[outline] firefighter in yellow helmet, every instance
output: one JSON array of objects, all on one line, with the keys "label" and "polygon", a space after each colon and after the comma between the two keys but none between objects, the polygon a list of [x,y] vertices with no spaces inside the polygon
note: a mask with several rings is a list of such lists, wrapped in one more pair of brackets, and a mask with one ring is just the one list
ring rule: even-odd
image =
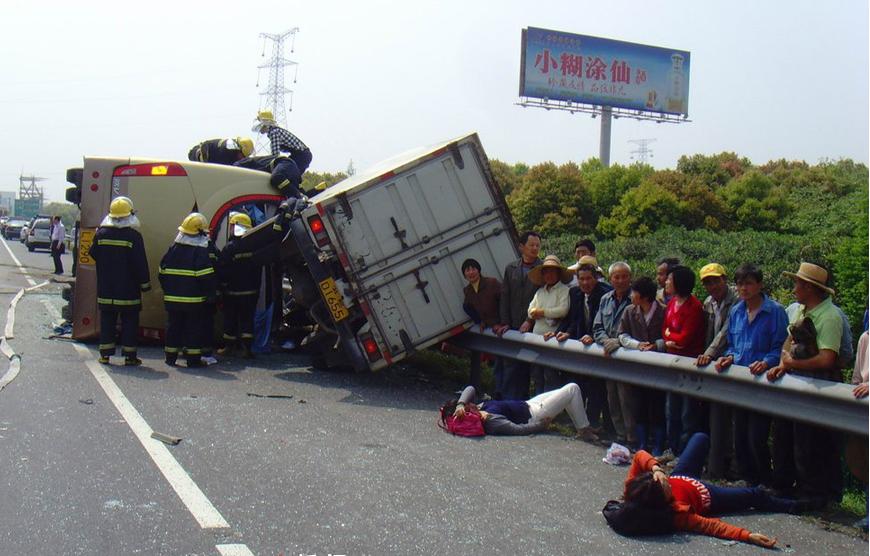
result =
[{"label": "firefighter in yellow helmet", "polygon": [[189,151],[188,156],[189,160],[193,161],[204,162],[228,165],[232,165],[236,162],[252,155],[254,150],[254,143],[250,137],[240,137],[220,139],[214,139],[203,141],[195,146]]},{"label": "firefighter in yellow helmet", "polygon": [[179,232],[174,242],[162,259],[159,270],[159,279],[164,292],[164,304],[168,314],[165,344],[165,362],[174,366],[180,354],[185,356],[188,367],[200,367],[205,365],[202,359],[202,349],[211,331],[206,329],[211,321],[208,312],[216,297],[216,280],[215,271],[209,255],[208,225],[205,216],[199,213],[190,213],[178,228]]},{"label": "firefighter in yellow helmet", "polygon": [[245,248],[239,239],[253,225],[250,216],[242,211],[231,214],[229,221],[230,238],[221,253],[219,266],[222,285],[224,314],[224,331],[223,338],[225,346],[220,353],[232,354],[234,347],[238,347],[244,356],[248,358],[254,357],[251,349],[254,336],[254,319],[259,294],[262,264],[257,262],[253,252]]},{"label": "firefighter in yellow helmet", "polygon": [[137,356],[137,340],[140,310],[142,306],[141,293],[151,289],[148,265],[142,237],[137,230],[139,224],[129,197],[116,197],[110,204],[109,213],[100,224],[90,249],[90,257],[96,261],[97,284],[97,299],[100,312],[100,363],[110,364],[110,357],[116,353],[116,326],[120,316],[122,353],[125,357],[125,365],[132,366],[140,365],[141,361]]}]

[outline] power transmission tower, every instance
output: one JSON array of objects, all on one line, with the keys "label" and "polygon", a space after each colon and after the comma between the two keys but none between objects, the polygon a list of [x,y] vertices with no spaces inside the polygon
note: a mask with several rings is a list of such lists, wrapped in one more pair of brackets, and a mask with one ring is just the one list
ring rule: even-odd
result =
[{"label": "power transmission tower", "polygon": [[41,187],[37,185],[37,182],[48,180],[46,179],[48,178],[38,177],[34,175],[26,176],[22,174],[19,177],[20,186],[19,189],[19,199],[32,199],[36,198],[40,199],[40,205],[43,198],[43,191]]},{"label": "power transmission tower", "polygon": [[643,164],[647,164],[647,158],[653,158],[653,151],[649,148],[649,144],[657,140],[653,138],[640,139],[630,140],[628,142],[638,145],[637,149],[630,151],[631,159]]},{"label": "power transmission tower", "polygon": [[[267,40],[272,42],[270,63],[258,65],[258,70],[269,69],[268,84],[265,91],[260,92],[261,97],[260,110],[271,110],[276,122],[284,128],[286,125],[286,111],[292,111],[293,90],[285,87],[284,82],[285,67],[294,66],[294,74],[293,83],[295,83],[298,75],[298,63],[284,57],[284,42],[290,38],[292,54],[295,47],[295,36],[299,29],[297,26],[287,31],[278,34],[260,33],[260,37],[264,39],[262,57],[265,57]],[[290,97],[289,108],[285,111],[285,97],[288,93]],[[259,70],[257,85],[259,87]]]}]

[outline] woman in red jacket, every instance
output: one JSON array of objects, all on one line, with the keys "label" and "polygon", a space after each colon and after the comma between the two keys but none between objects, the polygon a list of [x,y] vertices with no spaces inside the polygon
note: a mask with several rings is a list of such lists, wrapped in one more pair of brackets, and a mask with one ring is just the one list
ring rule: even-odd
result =
[{"label": "woman in red jacket", "polygon": [[658,533],[669,533],[675,531],[689,531],[725,539],[737,540],[771,548],[776,544],[776,539],[732,525],[711,516],[742,512],[751,509],[761,511],[783,513],[799,513],[808,508],[806,502],[776,497],[759,487],[738,488],[718,486],[699,480],[700,474],[709,449],[709,437],[701,432],[692,436],[672,474],[668,477],[655,458],[645,451],[639,450],[635,455],[625,483],[623,514],[617,519],[626,520],[646,519],[647,523],[658,522]]},{"label": "woman in red jacket", "polygon": [[[665,294],[671,296],[666,308],[662,330],[662,336],[668,353],[694,358],[701,354],[706,347],[705,321],[702,304],[692,293],[695,283],[695,274],[689,267],[677,265],[669,269],[665,285]],[[705,431],[704,417],[707,413],[700,401],[687,396],[669,392],[666,396],[666,422],[668,447],[676,456],[687,443],[691,433]]]}]

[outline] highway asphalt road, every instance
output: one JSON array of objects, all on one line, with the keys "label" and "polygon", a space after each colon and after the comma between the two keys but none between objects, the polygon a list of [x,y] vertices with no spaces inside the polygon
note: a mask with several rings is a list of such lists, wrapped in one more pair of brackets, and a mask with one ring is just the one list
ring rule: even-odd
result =
[{"label": "highway asphalt road", "polygon": [[[436,427],[436,408],[458,385],[437,388],[411,371],[356,374],[312,371],[303,355],[275,354],[252,361],[228,359],[209,369],[167,368],[158,345],[141,349],[144,367],[99,366],[94,347],[47,339],[60,315],[62,284],[51,282],[25,294],[17,304],[11,348],[21,357],[21,372],[0,394],[0,554],[332,555],[387,554],[668,554],[756,554],[761,548],[683,533],[642,540],[619,537],[610,531],[599,512],[607,500],[619,497],[626,468],[605,465],[601,447],[551,434],[514,438],[465,439],[448,436]],[[803,554],[851,555],[868,553],[866,540],[829,530],[809,519],[785,515],[746,514],[729,518],[734,523],[778,538],[781,550]],[[48,253],[28,253],[19,243],[6,243],[27,270],[19,269],[6,247],[0,244],[0,325],[5,326],[9,304],[19,289],[51,279]],[[182,438],[178,445],[167,445],[150,438],[151,430]],[[0,378],[10,365],[0,360]]]}]

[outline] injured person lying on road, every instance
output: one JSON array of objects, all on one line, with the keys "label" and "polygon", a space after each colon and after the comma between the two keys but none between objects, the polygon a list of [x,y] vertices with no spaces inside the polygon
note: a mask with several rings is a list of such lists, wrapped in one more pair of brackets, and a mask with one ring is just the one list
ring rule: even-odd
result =
[{"label": "injured person lying on road", "polygon": [[577,437],[586,440],[594,440],[595,436],[590,427],[584,407],[580,388],[575,383],[570,383],[560,388],[540,394],[527,401],[519,400],[487,400],[480,403],[475,403],[476,392],[473,386],[467,386],[458,400],[450,400],[440,409],[442,426],[455,434],[465,436],[479,436],[455,431],[456,427],[450,427],[452,423],[461,421],[469,414],[478,414],[483,426],[482,433],[494,435],[528,435],[545,430],[551,421],[564,410],[569,414],[577,432]]}]

